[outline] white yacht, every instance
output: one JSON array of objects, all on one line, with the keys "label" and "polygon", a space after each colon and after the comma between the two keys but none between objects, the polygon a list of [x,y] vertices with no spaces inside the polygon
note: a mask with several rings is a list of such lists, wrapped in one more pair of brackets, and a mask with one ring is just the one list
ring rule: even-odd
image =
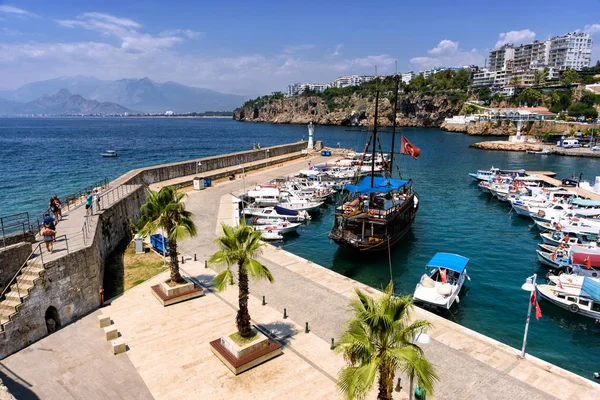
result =
[{"label": "white yacht", "polygon": [[540,285],[536,285],[538,291],[542,298],[564,309],[583,316],[596,319],[600,319],[600,284],[597,280],[587,277],[579,277],[573,284],[565,285],[561,283],[559,286],[558,281],[552,282],[557,284]]}]

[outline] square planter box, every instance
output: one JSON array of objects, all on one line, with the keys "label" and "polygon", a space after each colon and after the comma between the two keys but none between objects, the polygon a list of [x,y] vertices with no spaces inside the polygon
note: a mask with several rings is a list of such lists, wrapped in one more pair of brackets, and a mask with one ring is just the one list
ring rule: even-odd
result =
[{"label": "square planter box", "polygon": [[255,330],[257,334],[256,338],[252,341],[243,345],[238,344],[230,338],[230,334],[224,336],[219,339],[210,342],[211,350],[235,375],[237,375],[264,362],[277,356],[282,353],[280,344],[264,335],[260,332]]},{"label": "square planter box", "polygon": [[166,306],[198,297],[203,296],[203,289],[197,286],[187,278],[184,278],[187,282],[172,287],[168,285],[169,280],[160,283],[160,284],[152,286],[151,289],[153,294],[163,306]]}]

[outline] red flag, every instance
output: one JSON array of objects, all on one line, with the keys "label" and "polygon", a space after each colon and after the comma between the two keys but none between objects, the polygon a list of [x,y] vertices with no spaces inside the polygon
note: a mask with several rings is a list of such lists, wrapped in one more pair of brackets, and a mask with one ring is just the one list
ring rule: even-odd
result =
[{"label": "red flag", "polygon": [[415,159],[417,159],[420,154],[421,150],[415,146],[404,136],[402,136],[402,141],[401,154],[407,154],[411,156]]},{"label": "red flag", "polygon": [[587,269],[591,269],[592,267],[592,265],[590,256],[589,256],[584,260],[586,263],[586,267]]},{"label": "red flag", "polygon": [[443,283],[446,283],[447,281],[447,273],[446,269],[441,269],[439,270],[441,279]]},{"label": "red flag", "polygon": [[536,320],[539,320],[540,317],[542,317],[542,313],[538,303],[536,301],[535,306],[535,314]]},{"label": "red flag", "polygon": [[536,303],[536,290],[532,291],[531,294],[530,301],[532,306],[534,306]]}]

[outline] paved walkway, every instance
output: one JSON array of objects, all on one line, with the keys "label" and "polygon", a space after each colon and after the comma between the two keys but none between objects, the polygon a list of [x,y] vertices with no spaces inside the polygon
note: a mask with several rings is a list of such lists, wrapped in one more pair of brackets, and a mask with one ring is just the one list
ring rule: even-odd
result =
[{"label": "paved walkway", "polygon": [[0,377],[11,393],[19,400],[41,399],[56,400],[84,399],[89,400],[122,399],[153,399],[151,395],[126,354],[114,356],[111,350],[110,343],[104,340],[103,333],[97,324],[96,317],[101,311],[97,311],[63,328],[15,354],[0,361]]}]

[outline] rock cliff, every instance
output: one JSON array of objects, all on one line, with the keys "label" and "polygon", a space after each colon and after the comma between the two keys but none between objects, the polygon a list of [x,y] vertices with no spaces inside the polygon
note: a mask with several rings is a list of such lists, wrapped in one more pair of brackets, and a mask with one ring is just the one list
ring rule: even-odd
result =
[{"label": "rock cliff", "polygon": [[[449,124],[445,122],[441,124],[441,129],[454,132],[463,132],[472,135],[503,135],[507,136],[516,134],[516,125],[509,121],[480,121],[467,124]],[[583,131],[591,127],[589,125],[552,121],[539,121],[531,123],[524,123],[520,132],[525,135],[540,135],[552,132],[560,132]]]},{"label": "rock cliff", "polygon": [[[240,121],[303,124],[311,122],[321,125],[372,125],[374,121],[374,97],[363,97],[353,94],[352,96],[336,98],[328,104],[324,99],[316,96],[311,97],[301,96],[274,100],[260,107],[252,106],[243,107],[235,110],[233,118]],[[446,118],[458,113],[462,106],[462,101],[453,100],[446,95],[424,95],[411,93],[400,96],[398,101],[397,126],[439,127]],[[384,97],[379,100],[378,123],[383,126],[392,126],[392,106],[389,99]]]}]

